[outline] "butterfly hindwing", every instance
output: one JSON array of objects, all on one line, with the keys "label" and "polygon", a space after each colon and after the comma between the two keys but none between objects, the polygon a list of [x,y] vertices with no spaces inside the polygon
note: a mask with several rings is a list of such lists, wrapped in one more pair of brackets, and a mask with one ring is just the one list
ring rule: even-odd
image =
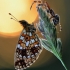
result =
[{"label": "butterfly hindwing", "polygon": [[33,33],[29,31],[28,33],[25,29],[24,29],[21,34],[19,38],[18,43],[16,47],[15,56],[13,57],[15,57],[14,61],[15,67],[15,69],[20,70],[26,69],[26,68],[30,66],[36,61],[39,56],[40,52],[42,51],[42,47],[41,47],[39,39],[37,35],[33,32]]}]

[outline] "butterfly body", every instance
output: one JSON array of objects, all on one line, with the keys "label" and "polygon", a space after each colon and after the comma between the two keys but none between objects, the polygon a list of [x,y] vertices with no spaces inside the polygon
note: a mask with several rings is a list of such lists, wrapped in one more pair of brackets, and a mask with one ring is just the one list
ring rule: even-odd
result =
[{"label": "butterfly body", "polygon": [[38,58],[40,53],[41,53],[42,49],[39,38],[38,37],[35,32],[36,32],[36,30],[33,25],[29,24],[27,23],[29,22],[27,22],[23,20],[18,22],[20,22],[20,25],[21,23],[24,28],[22,31],[17,44],[15,52],[15,57],[14,55],[15,58],[14,59],[15,69],[17,70],[21,70],[26,69],[26,68],[31,66]]}]

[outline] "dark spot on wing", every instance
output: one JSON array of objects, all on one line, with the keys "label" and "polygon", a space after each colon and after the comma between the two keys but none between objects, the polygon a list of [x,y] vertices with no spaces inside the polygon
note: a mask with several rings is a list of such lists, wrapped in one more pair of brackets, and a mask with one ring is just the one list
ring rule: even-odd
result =
[{"label": "dark spot on wing", "polygon": [[18,65],[23,67],[23,64],[26,68],[26,62],[25,64],[24,60],[18,60],[15,62],[15,66],[19,66]]},{"label": "dark spot on wing", "polygon": [[36,47],[32,47],[31,50],[31,51],[35,56],[35,53],[38,53],[38,49]]},{"label": "dark spot on wing", "polygon": [[18,44],[21,44],[22,42],[22,40],[20,40],[19,39]]}]

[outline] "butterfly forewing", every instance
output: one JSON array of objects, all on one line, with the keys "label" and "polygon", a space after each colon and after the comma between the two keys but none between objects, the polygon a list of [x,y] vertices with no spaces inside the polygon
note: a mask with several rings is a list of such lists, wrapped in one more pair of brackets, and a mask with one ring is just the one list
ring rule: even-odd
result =
[{"label": "butterfly forewing", "polygon": [[38,37],[34,32],[29,32],[31,31],[27,32],[26,29],[24,29],[21,34],[19,38],[17,46],[16,47],[15,54],[14,58],[15,57],[14,61],[15,67],[16,70],[21,70],[26,69],[26,68],[31,66],[37,59],[38,58],[40,53],[41,53],[42,49],[41,44],[40,46],[40,41]]}]

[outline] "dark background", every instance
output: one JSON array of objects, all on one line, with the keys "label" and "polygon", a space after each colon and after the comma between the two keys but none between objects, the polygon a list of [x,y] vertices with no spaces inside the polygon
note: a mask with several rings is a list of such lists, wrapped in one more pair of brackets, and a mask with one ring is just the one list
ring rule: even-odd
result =
[{"label": "dark background", "polygon": [[[62,45],[63,48],[61,49],[63,50],[62,53],[63,60],[65,64],[68,69],[69,70],[70,70],[70,30],[69,32],[70,28],[70,0],[59,0],[61,1],[57,0],[48,0],[46,1],[50,4],[51,8],[53,8],[56,13],[60,15],[60,20],[62,27],[62,32],[59,33],[58,36],[59,37],[61,38],[63,44]],[[36,62],[37,63],[32,64],[34,65],[27,69],[28,70],[65,70],[61,63],[60,62],[54,55],[49,52],[45,50],[43,50],[43,51],[39,58]],[[13,45],[12,43],[16,43],[17,37],[16,38],[12,38],[11,37],[11,42],[8,43],[11,44],[13,47],[14,45],[14,47],[10,48],[12,51],[13,52],[7,53],[6,54],[11,57],[8,59],[6,58],[7,61],[5,61],[5,60],[1,58],[2,55],[0,53],[0,66],[0,70],[15,70],[13,66],[13,59],[12,61],[14,52],[15,47],[14,49],[15,46],[15,44]],[[1,41],[0,39],[0,44],[2,44],[3,40],[2,36],[1,38],[0,36]],[[4,42],[5,41],[6,41],[10,40],[10,38],[5,38]],[[8,67],[3,66],[3,65],[7,65]],[[5,44],[5,46],[9,45],[7,44]],[[4,53],[6,52],[2,51],[2,53]],[[5,47],[6,48],[8,49],[8,47]],[[11,55],[9,55],[10,53]],[[7,57],[6,55],[5,57]],[[8,61],[10,62],[7,62]]]}]

